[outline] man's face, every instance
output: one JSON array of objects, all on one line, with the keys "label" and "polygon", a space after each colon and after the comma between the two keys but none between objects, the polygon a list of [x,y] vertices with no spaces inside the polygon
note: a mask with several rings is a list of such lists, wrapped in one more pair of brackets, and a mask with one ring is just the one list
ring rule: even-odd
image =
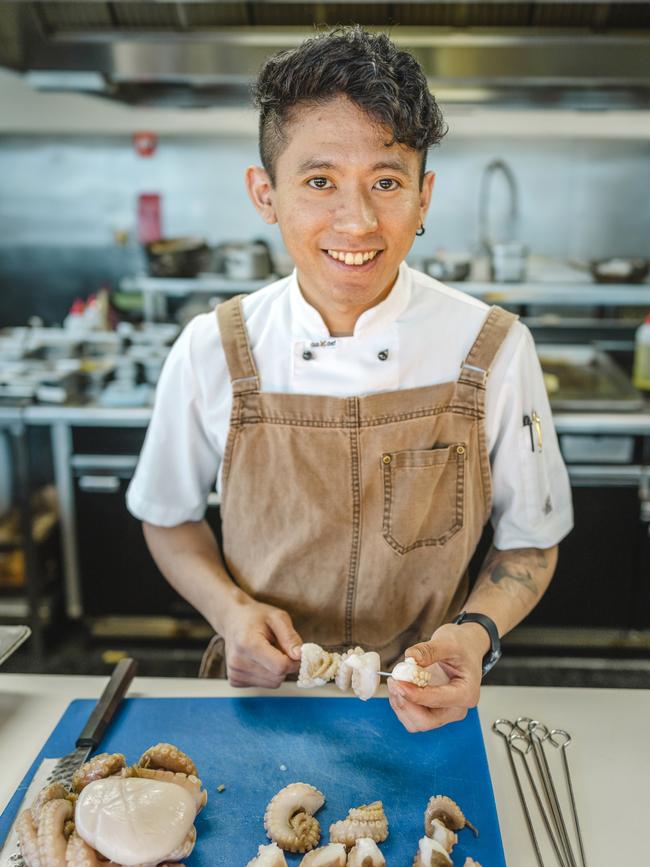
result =
[{"label": "man's face", "polygon": [[[297,267],[299,284],[304,295],[323,315],[328,326],[346,313],[357,315],[386,298],[396,278],[398,267],[410,249],[417,229],[425,219],[435,175],[426,173],[421,191],[419,185],[421,154],[401,144],[385,145],[391,138],[390,130],[375,123],[353,103],[342,95],[321,106],[300,108],[287,131],[288,143],[276,161],[276,186],[271,188],[266,171],[252,166],[247,173],[248,190],[254,203],[266,222],[278,224],[287,250]],[[353,254],[353,263],[343,261],[347,254]],[[364,264],[355,264],[361,254]]]}]

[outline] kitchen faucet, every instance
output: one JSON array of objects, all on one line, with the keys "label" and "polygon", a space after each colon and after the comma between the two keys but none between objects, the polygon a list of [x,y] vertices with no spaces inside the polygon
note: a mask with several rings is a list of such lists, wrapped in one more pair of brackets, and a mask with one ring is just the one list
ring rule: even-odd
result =
[{"label": "kitchen faucet", "polygon": [[495,240],[511,242],[515,240],[516,228],[519,214],[518,191],[517,184],[513,172],[506,162],[500,159],[494,159],[484,169],[481,177],[479,199],[479,237],[480,247],[483,252],[490,253],[495,242],[491,234],[489,207],[492,179],[498,171],[504,176],[508,185],[510,196],[510,204],[507,237]]}]

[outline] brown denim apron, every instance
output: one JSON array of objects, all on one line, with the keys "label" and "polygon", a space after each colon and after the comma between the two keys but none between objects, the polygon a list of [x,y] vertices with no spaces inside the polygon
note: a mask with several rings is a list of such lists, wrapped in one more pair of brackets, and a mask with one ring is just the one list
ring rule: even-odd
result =
[{"label": "brown denim apron", "polygon": [[[224,561],[234,581],[251,597],[287,611],[302,639],[335,650],[357,645],[378,651],[385,671],[411,644],[429,639],[437,627],[459,613],[468,593],[467,568],[491,511],[491,477],[484,425],[485,380],[495,357],[516,316],[492,306],[456,382],[347,398],[262,391],[238,297],[217,307],[221,337],[232,382],[233,404],[222,472],[221,507]],[[204,654],[200,676],[225,677],[224,641],[216,635]]]}]

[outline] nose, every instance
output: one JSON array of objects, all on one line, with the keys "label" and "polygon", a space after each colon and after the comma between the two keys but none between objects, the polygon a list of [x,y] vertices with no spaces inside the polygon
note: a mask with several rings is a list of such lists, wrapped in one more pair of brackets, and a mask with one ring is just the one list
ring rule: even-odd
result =
[{"label": "nose", "polygon": [[369,193],[362,189],[344,191],[340,203],[336,209],[334,223],[332,228],[343,235],[358,236],[366,235],[377,230],[378,226],[378,221]]}]

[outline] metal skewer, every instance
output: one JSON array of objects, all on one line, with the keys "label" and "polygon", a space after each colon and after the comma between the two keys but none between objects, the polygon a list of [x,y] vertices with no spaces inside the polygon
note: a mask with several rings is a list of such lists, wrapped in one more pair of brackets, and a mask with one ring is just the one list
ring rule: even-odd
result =
[{"label": "metal skewer", "polygon": [[[536,802],[547,832],[553,846],[560,867],[566,867],[566,862],[560,850],[552,829],[533,776],[526,760],[526,756],[534,746],[529,735],[522,733],[517,724],[520,720],[516,720],[515,727],[508,738],[508,742],[511,748],[520,754],[527,776],[529,783],[534,795]],[[519,740],[525,744],[524,748],[517,746]]]},{"label": "metal skewer", "polygon": [[510,765],[520,801],[536,856],[537,861],[540,867],[544,867],[544,865],[535,832],[525,799],[518,773],[514,761],[509,741],[509,736],[515,728],[515,724],[508,720],[504,719],[497,719],[492,725],[492,730],[502,738],[503,738]]},{"label": "metal skewer", "polygon": [[544,791],[558,835],[559,839],[568,861],[569,867],[577,867],[557,793],[543,747],[543,743],[549,736],[549,730],[545,725],[536,720],[532,720],[529,724],[529,731],[533,747],[533,754]]},{"label": "metal skewer", "polygon": [[586,867],[586,860],[581,832],[579,824],[576,805],[566,751],[572,739],[567,731],[559,729],[553,729],[549,735],[549,739],[552,745],[560,750],[562,756],[564,772],[572,810],[574,824],[580,852],[582,867]]}]

